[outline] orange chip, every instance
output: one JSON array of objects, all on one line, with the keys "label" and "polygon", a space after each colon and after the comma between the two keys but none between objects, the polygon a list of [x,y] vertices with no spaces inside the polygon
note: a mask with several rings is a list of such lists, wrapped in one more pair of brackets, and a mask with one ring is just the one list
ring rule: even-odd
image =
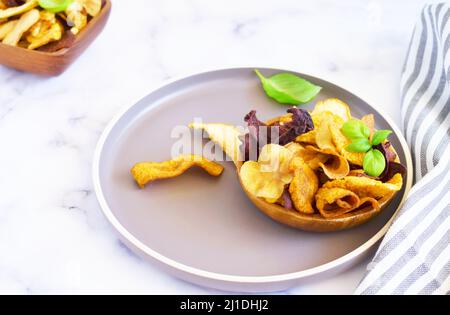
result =
[{"label": "orange chip", "polygon": [[202,168],[211,175],[218,176],[222,173],[224,168],[219,164],[211,161],[201,156],[193,155],[181,155],[172,160],[161,162],[145,162],[137,163],[131,170],[131,172],[138,185],[142,188],[148,183],[160,179],[164,179],[176,177],[182,174],[190,168],[194,166],[198,166]]},{"label": "orange chip", "polygon": [[314,199],[314,196],[318,188],[318,180],[317,176],[313,170],[299,157],[294,157],[291,162],[291,168],[294,172],[294,176],[292,181],[289,187],[289,191],[291,195],[292,200],[295,207],[299,212],[310,214],[314,213],[315,211],[312,204]]}]

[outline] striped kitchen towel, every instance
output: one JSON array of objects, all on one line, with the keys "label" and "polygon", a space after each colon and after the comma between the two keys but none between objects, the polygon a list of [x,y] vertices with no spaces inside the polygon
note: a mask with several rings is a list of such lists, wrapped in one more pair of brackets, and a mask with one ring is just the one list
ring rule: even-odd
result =
[{"label": "striped kitchen towel", "polygon": [[450,114],[450,4],[435,4],[425,6],[413,34],[402,74],[401,85],[403,130],[412,151],[415,169],[415,184],[399,214],[381,244],[373,260],[368,266],[368,272],[356,290],[356,294],[449,294],[450,290]]}]

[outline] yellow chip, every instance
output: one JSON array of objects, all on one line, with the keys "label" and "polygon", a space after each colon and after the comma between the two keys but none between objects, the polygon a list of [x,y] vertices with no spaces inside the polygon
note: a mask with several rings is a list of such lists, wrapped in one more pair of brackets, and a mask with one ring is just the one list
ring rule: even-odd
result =
[{"label": "yellow chip", "polygon": [[212,176],[220,176],[224,168],[219,164],[211,161],[201,156],[191,155],[181,155],[172,160],[161,162],[144,162],[138,163],[131,169],[131,173],[138,185],[142,188],[148,183],[160,179],[164,179],[176,177],[182,174],[190,168],[194,166],[200,167]]},{"label": "yellow chip", "polygon": [[300,135],[294,140],[299,143],[304,144],[316,145],[316,133],[317,131],[315,129]]},{"label": "yellow chip", "polygon": [[224,124],[218,123],[207,124],[201,123],[191,123],[188,128],[203,130],[208,133],[210,139],[214,142],[218,144],[222,149],[232,160],[236,164],[240,161],[242,161],[242,155],[240,151],[241,142],[240,138],[239,138],[241,134],[237,128],[231,125]]},{"label": "yellow chip", "polygon": [[370,140],[372,140],[372,137],[375,130],[375,123],[374,116],[373,114],[369,114],[362,117],[361,120],[365,125],[369,127],[370,131]]},{"label": "yellow chip", "polygon": [[101,10],[102,4],[102,0],[83,0],[83,5],[89,15],[93,17],[97,16]]},{"label": "yellow chip", "polygon": [[72,26],[71,31],[74,35],[77,35],[87,24],[87,14],[84,7],[84,0],[74,0],[66,9],[65,11],[67,20],[66,20],[68,24]]},{"label": "yellow chip", "polygon": [[3,40],[15,27],[18,21],[19,20],[13,20],[0,25],[0,40]]},{"label": "yellow chip", "polygon": [[265,122],[267,124],[265,125],[271,126],[277,123],[282,124],[287,123],[292,121],[292,115],[291,113],[287,113],[287,114],[273,118]]},{"label": "yellow chip", "polygon": [[330,98],[325,100],[317,102],[314,109],[312,113],[312,115],[316,115],[323,112],[329,112],[340,117],[344,122],[350,119],[351,119],[351,115],[349,106],[347,104],[340,100],[335,98]]},{"label": "yellow chip", "polygon": [[13,46],[17,46],[24,33],[30,29],[35,23],[39,21],[40,15],[39,10],[35,9],[32,9],[21,16],[18,21],[15,25],[13,29],[6,35],[2,42],[4,44]]},{"label": "yellow chip", "polygon": [[3,19],[19,15],[29,11],[39,5],[38,0],[30,0],[19,6],[6,8],[2,10],[0,10],[0,19]]},{"label": "yellow chip", "polygon": [[29,43],[27,49],[35,49],[54,41],[61,40],[64,28],[57,20],[54,13],[50,12],[46,10],[40,11],[40,19],[37,23],[32,26],[28,32],[29,35],[26,38]]},{"label": "yellow chip", "polygon": [[289,167],[293,155],[291,151],[284,147],[274,144],[268,144],[262,148],[257,162],[255,161],[248,161],[243,164],[240,170],[239,174],[243,185],[247,191],[258,197],[263,198],[270,203],[274,203],[280,198],[283,193],[285,186],[292,181],[293,175]]},{"label": "yellow chip", "polygon": [[321,119],[321,123],[315,127],[316,132],[315,137],[316,135],[316,146],[321,150],[333,151],[333,152],[337,153],[336,147],[333,142],[333,139],[331,129],[335,128],[334,121],[332,115],[324,115]]}]

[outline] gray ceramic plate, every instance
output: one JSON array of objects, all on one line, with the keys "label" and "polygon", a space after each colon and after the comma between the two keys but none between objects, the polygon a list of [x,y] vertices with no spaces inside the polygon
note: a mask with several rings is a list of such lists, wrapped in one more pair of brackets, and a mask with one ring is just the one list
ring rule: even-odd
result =
[{"label": "gray ceramic plate", "polygon": [[[175,276],[202,285],[233,291],[258,292],[280,290],[302,282],[339,272],[360,260],[382,237],[410,187],[412,179],[412,165],[409,150],[399,130],[390,119],[353,94],[329,82],[303,74],[299,75],[323,87],[317,100],[335,96],[350,104],[354,117],[374,112],[378,129],[392,129],[396,134],[390,137],[401,159],[409,169],[403,189],[383,213],[368,223],[346,231],[322,234],[300,231],[279,224],[262,214],[247,198],[241,189],[232,162],[224,162],[225,172],[220,178],[214,178],[194,169],[175,179],[156,182],[140,191],[128,171],[138,161],[157,161],[169,159],[171,147],[176,140],[170,136],[174,125],[186,125],[198,116],[206,122],[222,122],[242,125],[243,115],[255,108],[262,120],[282,114],[287,109],[266,97],[252,68],[236,68],[205,72],[169,82],[157,89],[121,114],[108,126],[99,143],[93,167],[94,182],[98,199],[105,215],[118,232],[122,241],[139,255],[157,264]],[[259,68],[267,75],[286,70]],[[308,104],[305,108],[311,109],[313,104]]]}]

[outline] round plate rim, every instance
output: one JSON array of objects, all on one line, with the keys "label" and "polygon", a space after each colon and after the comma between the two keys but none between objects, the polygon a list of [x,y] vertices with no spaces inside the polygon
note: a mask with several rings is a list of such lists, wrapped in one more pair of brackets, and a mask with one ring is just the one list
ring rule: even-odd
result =
[{"label": "round plate rim", "polygon": [[289,70],[274,66],[234,66],[236,67],[213,68],[174,77],[165,81],[154,88],[144,96],[123,109],[108,123],[100,137],[95,149],[92,168],[92,176],[95,193],[101,209],[106,218],[119,234],[124,239],[142,252],[161,263],[177,270],[197,277],[226,282],[245,284],[253,284],[274,283],[297,280],[320,274],[342,266],[350,262],[371,249],[386,233],[404,202],[412,186],[412,178],[413,164],[410,150],[405,138],[396,124],[389,116],[381,110],[375,108],[363,99],[358,96],[376,112],[378,112],[391,126],[405,152],[405,156],[408,175],[405,184],[405,191],[399,205],[390,219],[375,235],[357,248],[341,257],[329,262],[315,267],[300,271],[284,274],[265,276],[240,276],[223,274],[204,270],[186,265],[177,261],[171,259],[155,251],[141,242],[128,231],[117,219],[109,207],[103,192],[100,181],[100,160],[104,145],[110,133],[118,121],[131,109],[139,103],[147,96],[152,94],[170,84],[196,76],[203,75],[213,72],[248,69],[262,69],[273,70],[283,72],[293,72],[325,81],[340,88],[353,95],[356,95],[327,78],[320,77],[291,69]]}]

